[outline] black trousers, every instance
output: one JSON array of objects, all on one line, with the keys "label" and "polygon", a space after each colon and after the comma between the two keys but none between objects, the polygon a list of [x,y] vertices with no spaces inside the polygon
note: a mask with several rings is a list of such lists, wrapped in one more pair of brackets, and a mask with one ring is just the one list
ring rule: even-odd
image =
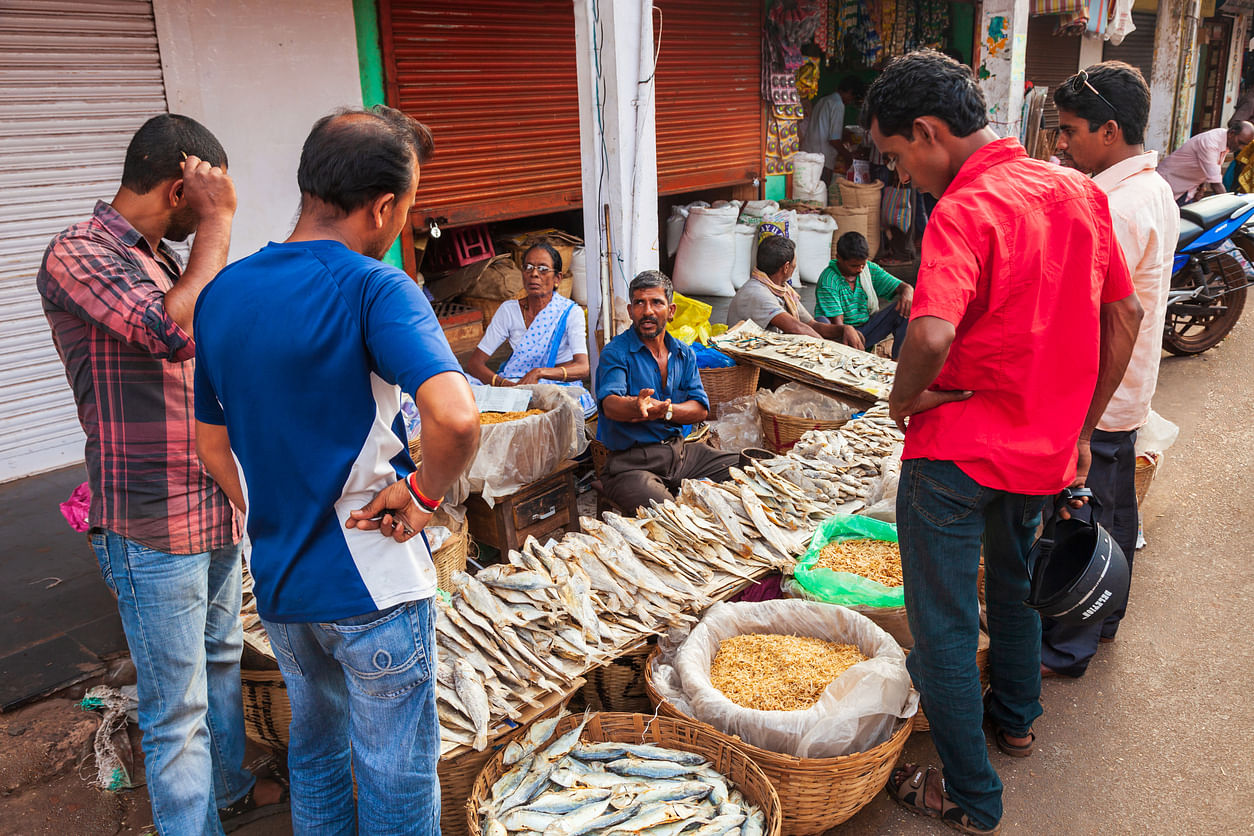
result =
[{"label": "black trousers", "polygon": [[[1086,483],[1102,505],[1096,520],[1106,528],[1123,551],[1131,570],[1135,552],[1139,523],[1135,489],[1135,448],[1136,431],[1108,432],[1096,430],[1091,441],[1092,463]],[[1078,625],[1062,624],[1047,618],[1043,619],[1042,664],[1059,673],[1073,677],[1081,677],[1096,652],[1101,638],[1113,639],[1126,610],[1126,604],[1098,624]]]},{"label": "black trousers", "polygon": [[738,465],[739,454],[718,451],[702,443],[686,443],[676,436],[668,441],[638,446],[610,453],[605,466],[603,489],[612,502],[628,513],[634,513],[639,507],[648,505],[650,498],[662,502],[673,497],[673,492],[679,488],[682,480],[707,478],[716,481],[726,481],[729,477],[729,468]]}]

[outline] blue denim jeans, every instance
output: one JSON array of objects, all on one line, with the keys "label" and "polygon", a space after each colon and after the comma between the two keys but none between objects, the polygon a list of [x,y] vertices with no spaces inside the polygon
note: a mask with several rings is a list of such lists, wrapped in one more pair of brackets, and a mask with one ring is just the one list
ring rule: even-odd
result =
[{"label": "blue denim jeans", "polygon": [[979,631],[978,566],[983,542],[989,636],[990,718],[1013,737],[1025,735],[1040,714],[1040,617],[1023,603],[1030,591],[1025,559],[1048,497],[1020,495],[982,487],[952,462],[911,458],[903,463],[897,503],[907,616],[916,643],[906,662],[931,726],[931,736],[943,764],[948,794],[979,827],[992,828],[1002,817],[1002,784],[990,761],[982,727],[984,712],[976,658]]},{"label": "blue denim jeans", "polygon": [[[334,836],[342,834],[439,834],[440,802],[437,768],[440,735],[435,703],[435,652],[434,617],[430,598],[367,614],[325,623],[264,623],[288,690],[292,711],[288,764],[291,776],[292,819],[295,833]],[[351,786],[355,775],[358,793],[355,809]]]},{"label": "blue denim jeans", "polygon": [[239,665],[242,650],[241,601],[241,551],[239,545],[192,555],[165,554],[111,532],[94,532],[91,539],[105,582],[117,597],[125,635],[137,671],[139,715],[154,825],[162,835],[223,834],[217,810],[240,800],[256,781],[242,766],[245,745]]}]

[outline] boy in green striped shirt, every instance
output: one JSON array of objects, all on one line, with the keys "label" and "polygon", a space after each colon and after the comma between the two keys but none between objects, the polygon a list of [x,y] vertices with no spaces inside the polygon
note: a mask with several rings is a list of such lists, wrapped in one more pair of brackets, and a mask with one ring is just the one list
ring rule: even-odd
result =
[{"label": "boy in green striped shirt", "polygon": [[[816,290],[815,317],[825,317],[834,325],[843,326],[843,343],[862,350],[869,350],[889,335],[893,336],[892,359],[896,360],[904,341],[914,289],[869,260],[869,247],[866,238],[858,232],[847,232],[837,240],[837,256],[821,274]],[[896,305],[880,307],[880,299],[895,299]]]}]

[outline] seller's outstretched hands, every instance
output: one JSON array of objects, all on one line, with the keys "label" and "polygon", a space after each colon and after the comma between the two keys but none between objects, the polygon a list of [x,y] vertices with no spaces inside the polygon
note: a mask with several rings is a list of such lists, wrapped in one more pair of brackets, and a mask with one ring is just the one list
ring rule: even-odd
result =
[{"label": "seller's outstretched hands", "polygon": [[655,390],[648,388],[641,390],[637,397],[637,402],[640,413],[639,421],[658,420],[663,419],[671,403],[670,399],[658,400],[653,397]]}]

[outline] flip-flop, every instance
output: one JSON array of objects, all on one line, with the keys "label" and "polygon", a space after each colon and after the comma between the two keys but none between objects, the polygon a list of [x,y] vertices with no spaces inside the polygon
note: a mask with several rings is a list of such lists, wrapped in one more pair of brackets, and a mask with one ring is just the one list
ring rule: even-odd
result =
[{"label": "flip-flop", "polygon": [[1004,729],[995,726],[994,733],[994,740],[999,750],[1009,756],[1017,758],[1025,758],[1030,756],[1033,751],[1035,735],[1030,729],[1027,735],[1029,741],[1025,744],[1019,745],[1010,742]]},{"label": "flip-flop", "polygon": [[[901,806],[913,813],[931,818],[938,818],[946,825],[961,832],[978,836],[989,836],[1000,832],[1000,824],[988,829],[977,827],[965,812],[950,799],[944,788],[944,782],[937,768],[907,764],[892,773],[886,787],[889,796]],[[935,788],[937,784],[932,782],[939,782],[941,805],[939,809],[926,806],[926,791],[929,784]]]}]

